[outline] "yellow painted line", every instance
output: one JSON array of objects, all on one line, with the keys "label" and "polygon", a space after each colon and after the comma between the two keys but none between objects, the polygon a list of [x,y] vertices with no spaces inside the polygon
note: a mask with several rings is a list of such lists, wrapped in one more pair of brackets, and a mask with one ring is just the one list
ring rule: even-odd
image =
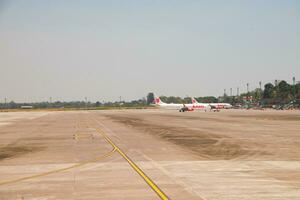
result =
[{"label": "yellow painted line", "polygon": [[99,157],[98,158],[83,162],[79,163],[76,164],[69,167],[59,169],[50,171],[43,173],[34,175],[21,178],[16,179],[14,180],[10,180],[2,182],[0,182],[0,186],[3,185],[14,183],[16,183],[22,181],[28,180],[45,176],[61,172],[69,170],[75,168],[80,167],[87,164],[99,161],[112,155],[116,150],[116,148],[114,148],[109,152]]},{"label": "yellow painted line", "polygon": [[147,176],[130,158],[115,144],[114,143],[101,129],[96,129],[98,133],[99,133],[113,146],[116,150],[130,165],[145,181],[156,193],[162,200],[167,200],[169,199],[165,193]]}]

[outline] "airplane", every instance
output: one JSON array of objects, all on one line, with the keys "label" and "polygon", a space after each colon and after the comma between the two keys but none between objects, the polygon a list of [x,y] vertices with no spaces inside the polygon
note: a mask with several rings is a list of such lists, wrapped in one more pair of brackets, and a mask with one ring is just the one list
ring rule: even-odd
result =
[{"label": "airplane", "polygon": [[179,112],[193,111],[196,110],[204,110],[205,112],[209,110],[211,110],[211,108],[209,104],[204,104],[200,103],[196,104],[184,104],[166,103],[161,101],[159,97],[156,97],[154,101],[156,106],[158,106],[165,109],[172,109],[179,110]]},{"label": "airplane", "polygon": [[156,106],[158,106],[162,108],[169,109],[174,109],[178,110],[182,108],[183,106],[184,108],[184,104],[170,103],[171,104],[167,103],[166,103],[162,101],[161,100],[159,97],[156,97],[154,100]]},{"label": "airplane", "polygon": [[[212,109],[227,109],[232,108],[232,105],[228,103],[208,103]],[[192,104],[197,105],[202,104],[204,103],[198,103],[198,101],[194,98],[192,98]]]}]

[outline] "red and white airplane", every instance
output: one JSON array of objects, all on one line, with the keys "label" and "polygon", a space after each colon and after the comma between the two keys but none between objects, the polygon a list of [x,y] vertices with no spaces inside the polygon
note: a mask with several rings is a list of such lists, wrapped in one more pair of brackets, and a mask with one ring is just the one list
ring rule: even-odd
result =
[{"label": "red and white airplane", "polygon": [[[228,103],[208,103],[212,110],[213,109],[227,109],[232,108],[232,105]],[[198,103],[198,101],[194,98],[192,98],[192,104],[195,105],[201,105],[204,103]]]},{"label": "red and white airplane", "polygon": [[159,97],[158,97],[153,101],[155,101],[155,105],[160,107],[163,108],[168,109],[172,109],[179,110],[179,112],[191,111],[198,110],[208,111],[211,110],[211,106],[208,104],[199,103],[195,104],[194,103],[190,104],[184,104],[166,103],[161,101]]}]

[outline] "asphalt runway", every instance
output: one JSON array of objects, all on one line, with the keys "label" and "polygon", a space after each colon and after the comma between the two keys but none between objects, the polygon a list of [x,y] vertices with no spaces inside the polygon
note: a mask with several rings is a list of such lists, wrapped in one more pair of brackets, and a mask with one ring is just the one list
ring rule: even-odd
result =
[{"label": "asphalt runway", "polygon": [[300,198],[300,111],[263,111],[227,110],[216,113],[194,112],[182,113],[170,110],[113,110],[108,111],[23,112],[11,113],[0,113],[0,199],[138,199],[209,199],[213,200],[224,199],[284,199],[295,200]]}]

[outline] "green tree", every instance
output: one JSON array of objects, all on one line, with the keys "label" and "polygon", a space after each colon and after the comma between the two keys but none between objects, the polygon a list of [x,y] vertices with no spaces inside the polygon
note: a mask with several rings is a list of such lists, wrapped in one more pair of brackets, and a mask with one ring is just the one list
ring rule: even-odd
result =
[{"label": "green tree", "polygon": [[186,97],[183,99],[183,103],[188,104],[186,103],[191,103],[191,98],[190,97]]},{"label": "green tree", "polygon": [[250,96],[252,96],[254,101],[256,101],[256,102],[260,101],[262,94],[262,90],[260,88],[256,88],[255,90],[250,93]]},{"label": "green tree", "polygon": [[285,81],[281,81],[278,85],[278,97],[282,100],[290,100],[292,96],[292,91],[293,93],[292,89],[291,85],[290,85]]},{"label": "green tree", "polygon": [[161,101],[166,102],[164,103],[168,102],[168,97],[166,96],[160,96]]},{"label": "green tree", "polygon": [[300,82],[298,82],[295,86],[295,91],[294,94],[295,92],[295,97],[296,99],[300,99]]},{"label": "green tree", "polygon": [[205,103],[217,103],[218,101],[218,99],[216,97],[212,96],[207,96],[203,97],[199,97],[195,98],[198,102]]},{"label": "green tree", "polygon": [[267,83],[267,85],[266,83],[264,87],[263,98],[272,98],[273,97],[273,93],[274,87],[272,83]]},{"label": "green tree", "polygon": [[101,104],[98,100],[95,104],[96,107],[99,107]]},{"label": "green tree", "polygon": [[180,97],[170,96],[169,98],[168,96],[167,103],[182,103],[182,99]]}]

